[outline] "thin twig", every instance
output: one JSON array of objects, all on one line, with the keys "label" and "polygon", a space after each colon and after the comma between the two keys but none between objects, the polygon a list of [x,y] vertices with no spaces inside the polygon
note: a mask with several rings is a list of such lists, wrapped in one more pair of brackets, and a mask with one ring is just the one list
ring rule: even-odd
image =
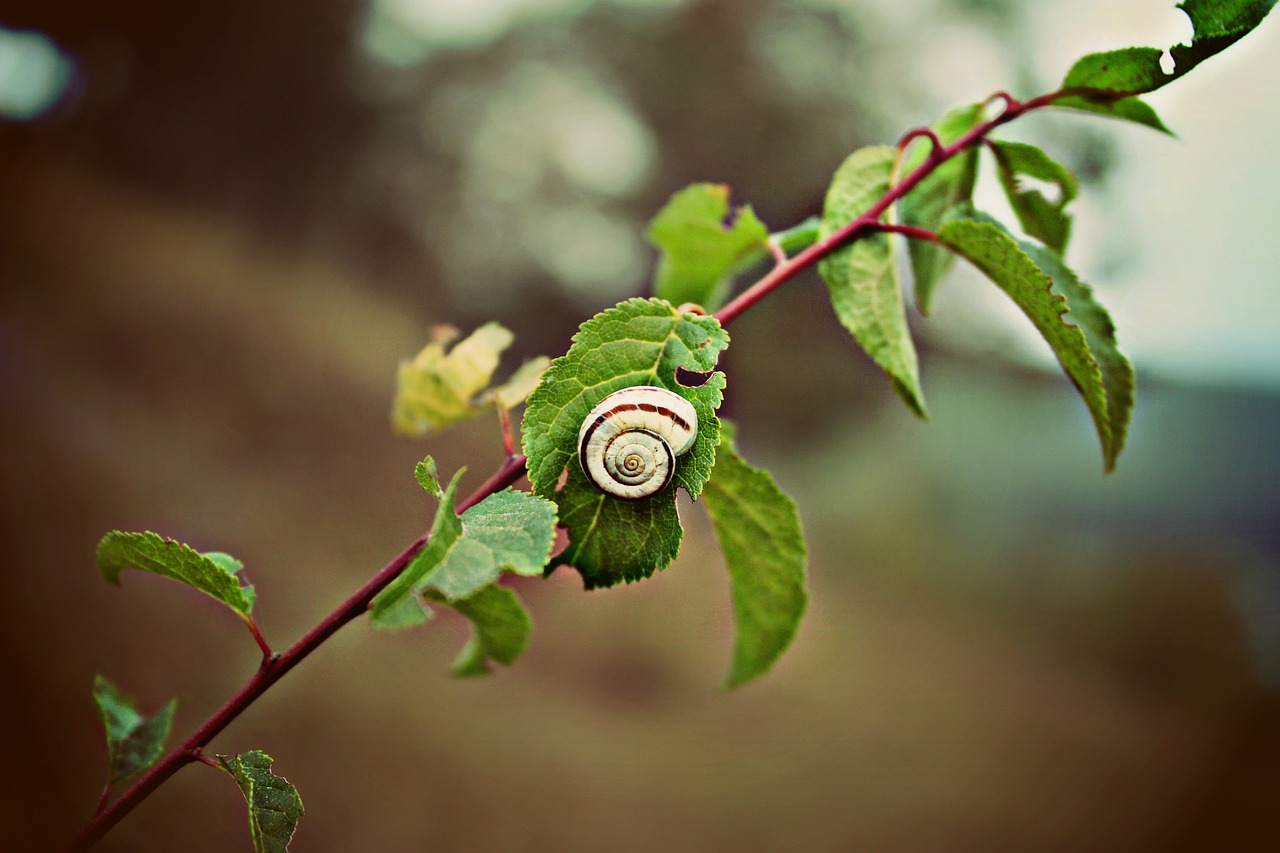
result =
[{"label": "thin twig", "polygon": [[[65,849],[84,852],[166,780],[185,765],[202,760],[202,749],[218,734],[282,677],[346,624],[363,614],[374,597],[403,571],[427,541],[428,536],[423,534],[284,652],[266,659],[250,679],[229,699],[180,744],[154,765],[114,801],[97,811]],[[459,513],[518,480],[526,471],[526,459],[522,455],[507,458],[500,468],[471,495],[458,505]]]},{"label": "thin twig", "polygon": [[[775,267],[723,307],[715,316],[722,325],[727,325],[778,287],[830,254],[862,235],[865,231],[879,226],[879,220],[889,208],[946,161],[983,140],[995,129],[1030,111],[1052,105],[1054,101],[1076,93],[1080,90],[1059,90],[1020,103],[1004,93],[998,93],[992,97],[1006,102],[1006,108],[998,115],[977,125],[954,142],[933,151],[932,155],[896,184],[859,216],[829,236],[815,243],[786,262]],[[910,132],[904,139],[908,141],[913,138]]]},{"label": "thin twig", "polygon": [[264,664],[270,661],[274,654],[256,622],[251,616],[246,616],[245,621],[250,631],[261,651],[262,651]]},{"label": "thin twig", "polygon": [[[183,766],[198,761],[209,762],[202,749],[267,690],[341,628],[364,613],[375,596],[391,583],[407,566],[426,543],[427,534],[419,537],[284,652],[274,655],[250,619],[250,628],[265,656],[257,671],[241,688],[176,747],[154,765],[113,802],[105,803],[107,791],[93,816],[66,847],[67,851],[85,851]],[[727,325],[781,285],[868,230],[890,230],[927,240],[929,232],[910,234],[901,226],[889,226],[879,221],[888,208],[951,157],[984,139],[991,131],[1029,111],[1046,106],[1068,95],[1087,94],[1089,90],[1061,90],[1022,103],[1001,92],[992,98],[1006,101],[1006,109],[999,115],[976,126],[949,146],[935,146],[926,160],[853,221],[789,259],[781,259],[773,269],[715,314],[722,325]],[[499,469],[457,508],[459,514],[489,496],[517,482],[526,472],[527,458],[510,454]],[[908,133],[903,144],[918,136],[937,137],[923,130]]]},{"label": "thin twig", "polygon": [[935,242],[938,234],[927,229],[898,223],[889,223],[877,222],[868,227],[868,230],[873,230],[878,232],[899,234],[914,239],[931,242]]}]

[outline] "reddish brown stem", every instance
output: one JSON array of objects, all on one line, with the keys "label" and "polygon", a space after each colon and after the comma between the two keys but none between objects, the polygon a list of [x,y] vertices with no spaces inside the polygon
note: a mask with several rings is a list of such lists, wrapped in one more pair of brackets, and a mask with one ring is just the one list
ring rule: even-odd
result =
[{"label": "reddish brown stem", "polygon": [[[251,619],[250,627],[265,657],[255,674],[196,730],[111,803],[101,805],[68,846],[67,851],[85,851],[182,766],[205,759],[202,749],[276,682],[346,624],[364,613],[374,597],[402,572],[427,541],[427,535],[420,536],[347,599],[284,652],[274,656]],[[926,160],[853,221],[789,259],[779,259],[777,266],[715,314],[722,325],[727,325],[785,282],[868,230],[887,230],[922,239],[933,239],[932,231],[883,224],[879,220],[891,206],[947,160],[984,139],[994,129],[1032,110],[1041,108],[1078,91],[1062,90],[1020,103],[1002,92],[993,97],[1006,101],[1003,113],[977,126],[950,145],[941,146],[934,133],[923,130],[908,133],[901,144],[920,136],[929,137],[934,147]],[[499,470],[457,507],[459,514],[488,496],[515,483],[526,472],[526,457],[510,454]]]},{"label": "reddish brown stem", "polygon": [[202,750],[196,750],[193,754],[194,759],[208,766],[218,769],[225,769],[219,760],[207,755]]},{"label": "reddish brown stem", "polygon": [[253,637],[263,654],[263,663],[268,662],[271,658],[273,653],[261,632],[255,620],[250,616],[246,616],[245,621]]},{"label": "reddish brown stem", "polygon": [[[934,149],[924,162],[895,185],[858,217],[827,237],[816,242],[786,262],[778,265],[723,307],[715,316],[722,325],[727,325],[777,288],[828,255],[861,236],[865,231],[881,226],[880,219],[888,209],[946,161],[983,140],[995,129],[1030,111],[1051,105],[1054,101],[1076,92],[1063,89],[1020,103],[1002,92],[992,97],[1005,101],[1006,107],[1000,114],[978,125],[949,145]],[[931,134],[912,132],[903,137],[905,143],[918,136]]]},{"label": "reddish brown stem", "polygon": [[931,128],[925,127],[920,127],[912,130],[905,134],[899,141],[897,145],[898,149],[903,150],[907,148],[911,142],[918,138],[927,138],[930,142],[931,146],[929,158],[937,157],[945,146],[935,132]]},{"label": "reddish brown stem", "polygon": [[937,234],[927,229],[896,223],[875,223],[868,228],[878,232],[899,234],[914,239],[932,242],[937,240]]},{"label": "reddish brown stem", "polygon": [[[203,748],[218,734],[282,677],[346,624],[363,614],[374,597],[403,571],[429,538],[423,534],[283,653],[266,658],[251,678],[229,699],[180,744],[154,765],[114,801],[97,811],[65,849],[69,851],[87,850],[152,792],[183,766],[201,760]],[[526,459],[522,456],[512,456],[478,489],[458,505],[459,513],[517,481],[525,473]]]},{"label": "reddish brown stem", "polygon": [[498,414],[504,450],[509,457],[515,456],[515,446],[511,421],[509,412],[500,401],[496,407]]}]

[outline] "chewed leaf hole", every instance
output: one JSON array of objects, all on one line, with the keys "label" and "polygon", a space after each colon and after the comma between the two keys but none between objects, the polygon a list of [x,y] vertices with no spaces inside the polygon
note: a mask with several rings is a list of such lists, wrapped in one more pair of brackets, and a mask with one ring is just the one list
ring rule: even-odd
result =
[{"label": "chewed leaf hole", "polygon": [[691,388],[697,388],[703,386],[711,377],[715,371],[701,372],[692,371],[678,366],[675,372],[675,379],[682,387]]},{"label": "chewed leaf hole", "polygon": [[1020,192],[1037,192],[1050,204],[1056,207],[1064,206],[1063,193],[1061,185],[1052,181],[1042,180],[1021,174],[1017,179],[1017,185]]}]

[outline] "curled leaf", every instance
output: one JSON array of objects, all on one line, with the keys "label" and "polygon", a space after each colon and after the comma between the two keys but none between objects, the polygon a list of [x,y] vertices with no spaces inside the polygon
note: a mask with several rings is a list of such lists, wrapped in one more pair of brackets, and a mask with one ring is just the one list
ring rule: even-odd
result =
[{"label": "curled leaf", "polygon": [[104,536],[98,546],[96,556],[101,575],[110,583],[118,584],[121,570],[132,568],[171,578],[199,590],[225,604],[246,619],[251,614],[256,594],[251,585],[242,585],[237,575],[242,566],[238,560],[220,552],[200,553],[186,545],[150,532],[132,533],[113,531]]}]

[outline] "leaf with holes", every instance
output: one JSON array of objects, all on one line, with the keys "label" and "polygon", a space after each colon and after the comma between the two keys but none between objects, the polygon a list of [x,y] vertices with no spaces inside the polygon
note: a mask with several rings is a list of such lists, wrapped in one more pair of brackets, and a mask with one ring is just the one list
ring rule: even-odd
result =
[{"label": "leaf with holes", "polygon": [[648,238],[661,252],[655,282],[655,295],[676,305],[693,303],[713,312],[723,303],[734,273],[764,252],[769,233],[748,205],[731,211],[728,186],[722,184],[698,183],[677,192],[649,223]]},{"label": "leaf with holes", "polygon": [[[569,530],[570,543],[560,560],[578,568],[589,588],[642,579],[668,564],[679,550],[680,529],[674,503],[676,485],[696,498],[709,478],[719,438],[719,422],[715,414],[723,397],[724,375],[714,371],[720,352],[728,346],[728,335],[713,317],[679,313],[664,299],[631,299],[599,314],[582,325],[566,355],[555,359],[527,403],[522,430],[530,483],[536,495],[553,496],[560,508],[560,523]],[[685,397],[693,405],[698,417],[698,435],[691,450],[679,457],[671,486],[645,500],[625,501],[603,495],[581,475],[576,457],[579,428],[592,408],[611,392],[638,385],[661,387]],[[698,387],[687,387],[677,380],[678,369],[709,375]],[[562,488],[557,488],[566,468],[570,473]]]},{"label": "leaf with holes", "polygon": [[736,631],[733,661],[725,686],[736,687],[765,673],[791,643],[806,608],[805,573],[807,550],[798,512],[793,501],[779,489],[769,473],[746,464],[736,451],[726,423],[713,472],[704,494],[706,503],[730,576]]},{"label": "leaf with holes", "polygon": [[296,829],[297,822],[305,810],[296,788],[284,778],[276,775],[272,772],[273,759],[259,749],[233,756],[218,755],[218,762],[235,779],[249,807],[249,820],[252,840],[256,853],[285,853]]},{"label": "leaf with holes", "polygon": [[[918,416],[925,413],[916,352],[907,323],[898,281],[893,240],[885,233],[866,234],[822,259],[818,268],[827,285],[831,301],[839,320],[887,376],[895,390]],[[863,148],[850,155],[838,169],[826,194],[820,235],[824,240],[858,218],[890,189],[898,150],[890,145]]]},{"label": "leaf with holes", "polygon": [[1202,62],[1225,50],[1255,29],[1274,7],[1277,0],[1186,0],[1177,7],[1186,13],[1192,24],[1193,34],[1191,43],[1174,45],[1167,51],[1172,61],[1172,69],[1167,73],[1161,65],[1166,51],[1151,47],[1132,47],[1086,55],[1075,63],[1064,78],[1062,88],[1092,90],[1058,101],[1057,105],[1113,115],[1167,131],[1149,106],[1133,97],[1158,89],[1188,73]]},{"label": "leaf with holes", "polygon": [[114,531],[104,536],[97,548],[96,556],[98,567],[105,580],[118,586],[120,572],[130,567],[179,581],[220,601],[247,619],[254,605],[255,593],[251,585],[242,585],[237,574],[243,566],[237,559],[220,552],[201,553],[183,544],[151,532],[133,533]]}]

